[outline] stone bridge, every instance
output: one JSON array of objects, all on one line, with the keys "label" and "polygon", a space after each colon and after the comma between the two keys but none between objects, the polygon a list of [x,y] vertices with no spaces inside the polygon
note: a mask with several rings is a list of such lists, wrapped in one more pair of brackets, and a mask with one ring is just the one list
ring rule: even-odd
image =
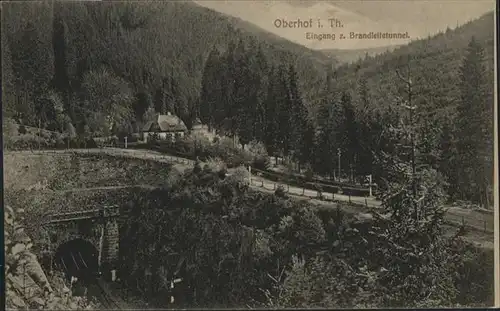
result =
[{"label": "stone bridge", "polygon": [[114,281],[117,266],[119,247],[119,228],[118,219],[120,215],[120,209],[116,206],[104,206],[98,209],[51,214],[43,225],[50,229],[50,244],[54,250],[52,254],[52,266],[65,272],[68,277],[74,276],[82,278],[96,276],[102,274],[106,279]]}]

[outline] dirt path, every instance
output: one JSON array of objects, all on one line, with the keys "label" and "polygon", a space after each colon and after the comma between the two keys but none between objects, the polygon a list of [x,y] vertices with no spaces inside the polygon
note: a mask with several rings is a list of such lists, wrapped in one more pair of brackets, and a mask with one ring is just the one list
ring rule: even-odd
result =
[{"label": "dirt path", "polygon": [[[464,223],[468,226],[486,233],[490,233],[493,239],[494,225],[494,216],[492,212],[481,212],[469,209],[464,209],[456,207],[447,207],[446,219],[451,223],[459,226]],[[261,177],[252,177],[251,184],[252,188],[264,190],[275,190],[277,186],[281,184],[289,195],[308,198],[316,198],[319,196],[317,191],[291,186],[281,183],[277,183],[264,179]],[[322,192],[323,198],[334,202],[325,202],[325,204],[336,205],[336,202],[345,202],[354,205],[364,206],[366,211],[373,208],[380,208],[381,202],[374,198],[350,196],[341,194],[334,194],[326,192]]]}]

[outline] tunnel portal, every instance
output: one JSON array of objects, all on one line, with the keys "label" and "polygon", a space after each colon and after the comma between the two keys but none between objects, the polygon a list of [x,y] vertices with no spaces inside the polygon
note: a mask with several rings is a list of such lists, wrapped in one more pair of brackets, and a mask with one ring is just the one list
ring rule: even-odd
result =
[{"label": "tunnel portal", "polygon": [[53,263],[55,268],[65,273],[66,278],[69,280],[73,277],[77,277],[81,281],[85,283],[89,282],[96,278],[99,274],[99,262],[98,258],[99,254],[97,249],[90,242],[83,239],[74,239],[60,245],[55,253]]}]

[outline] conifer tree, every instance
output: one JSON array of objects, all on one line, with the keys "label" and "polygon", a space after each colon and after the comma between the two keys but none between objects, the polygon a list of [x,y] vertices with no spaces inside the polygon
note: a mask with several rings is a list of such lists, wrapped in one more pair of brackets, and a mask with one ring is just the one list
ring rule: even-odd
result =
[{"label": "conifer tree", "polygon": [[473,36],[467,48],[467,54],[460,69],[460,82],[461,100],[458,109],[457,123],[457,148],[459,160],[457,168],[460,172],[459,186],[466,199],[473,200],[487,205],[488,198],[487,191],[492,179],[491,169],[492,153],[492,104],[488,99],[485,80],[485,69],[483,65],[484,51]]},{"label": "conifer tree", "polygon": [[358,82],[358,89],[359,107],[364,111],[368,110],[370,106],[369,99],[367,81],[366,77],[362,74]]},{"label": "conifer tree", "polygon": [[266,98],[264,102],[265,120],[265,132],[264,143],[268,152],[270,156],[277,156],[280,147],[279,144],[279,131],[278,116],[279,102],[276,97],[278,93],[278,85],[279,81],[278,70],[273,67],[271,67],[269,74],[269,81],[267,87],[267,93]]},{"label": "conifer tree", "polygon": [[136,120],[149,121],[147,120],[142,120],[144,114],[149,108],[153,106],[152,103],[151,95],[146,91],[142,91],[137,94],[135,100],[132,105],[132,108],[134,112],[136,119]]},{"label": "conifer tree", "polygon": [[61,3],[54,3],[53,33],[52,40],[53,49],[54,57],[54,75],[52,81],[52,86],[59,92],[64,95],[65,102],[67,102],[70,90],[69,76],[68,76],[66,64],[67,63],[66,50],[66,26],[59,12]]},{"label": "conifer tree", "polygon": [[52,54],[44,45],[44,34],[40,28],[35,25],[33,21],[28,21],[18,36],[11,39],[11,63],[14,81],[18,89],[18,100],[22,103],[23,109],[22,118],[25,123],[38,126],[41,116],[36,114],[43,110],[39,102],[37,106],[36,99],[41,96],[46,90],[53,75],[53,66]]},{"label": "conifer tree", "polygon": [[220,55],[217,49],[213,48],[210,53],[206,62],[203,73],[200,100],[199,115],[202,122],[211,128],[215,126],[216,122],[216,118],[217,100],[221,95],[219,87],[220,83],[220,78],[218,70],[220,65]]},{"label": "conifer tree", "polygon": [[349,172],[351,170],[355,167],[356,158],[359,157],[359,143],[358,126],[355,113],[354,107],[351,100],[351,96],[347,93],[343,91],[341,98],[341,102],[340,104],[343,112],[342,125],[342,131],[341,144],[342,154],[344,154],[345,161],[343,161],[342,165],[345,172]]},{"label": "conifer tree", "polygon": [[233,104],[231,111],[230,109],[231,126],[230,130],[233,135],[238,134],[240,142],[243,147],[252,140],[253,128],[252,120],[254,116],[252,112],[256,99],[256,91],[253,87],[254,83],[250,67],[250,59],[242,40],[240,40],[235,51],[234,74]]},{"label": "conifer tree", "polygon": [[316,170],[321,173],[326,173],[334,177],[338,164],[337,151],[340,145],[340,127],[343,117],[341,108],[338,103],[332,101],[324,105],[323,113],[324,121],[320,128],[317,147],[318,153],[320,160],[317,165]]},{"label": "conifer tree", "polygon": [[291,98],[288,89],[288,77],[286,68],[284,64],[280,64],[278,68],[277,78],[274,98],[276,102],[277,108],[278,136],[278,144],[284,159],[290,155],[291,143],[291,121],[292,123],[291,114]]},{"label": "conifer tree", "polygon": [[225,134],[233,136],[236,134],[235,117],[236,113],[235,108],[236,97],[235,99],[236,82],[237,70],[236,59],[237,61],[236,52],[237,46],[234,42],[230,42],[223,61],[225,64],[225,69],[223,72],[222,80],[224,84],[223,93],[221,97],[222,101],[221,110],[223,117],[221,118],[222,126]]},{"label": "conifer tree", "polygon": [[254,84],[254,90],[256,93],[256,101],[253,105],[253,109],[252,114],[254,115],[253,120],[253,136],[255,140],[264,142],[266,117],[265,108],[265,104],[267,88],[269,81],[269,71],[267,59],[264,53],[261,44],[254,50],[249,52],[251,56],[250,59],[250,63]]},{"label": "conifer tree", "polygon": [[[386,266],[387,271],[380,279],[385,284],[391,284],[391,290],[398,288],[397,292],[387,293],[385,305],[398,306],[410,303],[414,304],[425,299],[447,301],[454,298],[454,292],[448,289],[453,287],[449,276],[448,269],[442,259],[446,256],[446,240],[443,236],[444,206],[446,196],[443,190],[444,183],[441,175],[434,169],[427,167],[421,167],[417,170],[415,165],[418,154],[418,138],[414,121],[415,112],[418,108],[412,101],[412,90],[413,84],[410,74],[405,78],[398,73],[399,78],[405,85],[408,97],[398,104],[403,108],[406,118],[402,117],[400,122],[391,126],[390,136],[393,143],[396,147],[394,152],[384,153],[378,158],[385,170],[390,172],[386,181],[388,186],[382,195],[382,207],[386,217],[379,217],[377,221],[381,230],[377,230],[377,239],[380,243]],[[435,280],[440,280],[440,285],[436,287]]]},{"label": "conifer tree", "polygon": [[289,81],[288,90],[289,105],[290,113],[289,117],[290,139],[290,148],[294,156],[294,160],[298,162],[300,171],[300,165],[306,163],[310,158],[310,151],[313,145],[314,139],[314,130],[312,124],[308,115],[308,111],[303,102],[298,87],[298,79],[296,71],[292,64],[289,68],[288,77]]},{"label": "conifer tree", "polygon": [[164,100],[166,107],[167,111],[175,114],[179,115],[179,113],[176,108],[176,101],[179,94],[175,94],[176,91],[175,86],[174,80],[172,75],[165,77],[162,82]]},{"label": "conifer tree", "polygon": [[162,89],[161,87],[156,90],[154,98],[155,107],[156,111],[162,114],[166,114],[167,112],[167,108],[163,87]]},{"label": "conifer tree", "polygon": [[368,91],[367,80],[365,75],[361,75],[358,81],[358,115],[356,116],[357,134],[357,142],[358,151],[357,149],[355,168],[358,175],[366,175],[373,174],[373,163],[374,139],[377,139],[378,127],[376,123],[383,121],[377,119],[374,115],[373,105],[370,102]]}]

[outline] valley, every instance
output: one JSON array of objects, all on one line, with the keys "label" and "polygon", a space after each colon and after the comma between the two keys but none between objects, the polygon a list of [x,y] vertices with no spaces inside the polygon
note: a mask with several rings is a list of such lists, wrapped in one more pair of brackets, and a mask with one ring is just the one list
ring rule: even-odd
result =
[{"label": "valley", "polygon": [[[6,307],[13,310],[36,309],[247,308],[323,308],[482,307],[494,305],[494,212],[493,145],[494,12],[479,4],[474,10],[467,2],[447,3],[447,15],[419,24],[424,12],[434,17],[429,2],[406,3],[412,14],[387,15],[395,10],[387,5],[314,2],[249,2],[247,9],[239,2],[196,1],[130,2],[33,2],[5,1],[2,5],[2,116],[6,278]],[[386,39],[306,40],[304,32],[319,33],[317,20],[340,29],[345,24],[346,33],[404,33],[406,38]]]}]

